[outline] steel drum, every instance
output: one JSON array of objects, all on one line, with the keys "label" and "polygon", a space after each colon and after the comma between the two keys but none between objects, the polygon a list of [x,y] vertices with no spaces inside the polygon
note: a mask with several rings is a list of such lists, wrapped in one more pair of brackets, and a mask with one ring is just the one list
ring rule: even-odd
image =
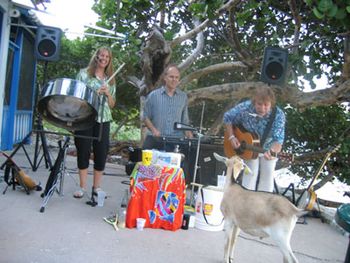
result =
[{"label": "steel drum", "polygon": [[38,103],[38,110],[44,119],[56,126],[72,131],[88,129],[93,126],[98,116],[99,102],[98,94],[93,90],[80,81],[66,78],[61,78],[51,81],[46,85],[45,85],[41,93],[41,97]]}]

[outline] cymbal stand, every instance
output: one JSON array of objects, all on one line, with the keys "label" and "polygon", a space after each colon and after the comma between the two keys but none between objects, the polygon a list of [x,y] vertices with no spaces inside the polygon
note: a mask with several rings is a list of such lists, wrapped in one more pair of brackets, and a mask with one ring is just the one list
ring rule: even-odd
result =
[{"label": "cymbal stand", "polygon": [[201,115],[201,119],[200,123],[199,132],[197,132],[198,140],[196,152],[196,156],[194,168],[193,178],[193,182],[191,187],[190,202],[190,206],[192,206],[194,197],[194,189],[196,181],[197,171],[200,167],[198,164],[199,155],[201,138],[204,135],[201,133],[202,129],[203,118],[204,116],[205,102],[203,102]]}]

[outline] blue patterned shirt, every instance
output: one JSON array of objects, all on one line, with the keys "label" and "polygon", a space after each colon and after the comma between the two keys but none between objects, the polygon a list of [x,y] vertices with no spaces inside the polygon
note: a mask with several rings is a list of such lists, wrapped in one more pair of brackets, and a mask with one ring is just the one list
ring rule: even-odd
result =
[{"label": "blue patterned shirt", "polygon": [[172,98],[168,95],[164,86],[151,92],[147,97],[145,102],[144,111],[142,119],[143,121],[147,118],[152,122],[155,127],[159,130],[162,136],[173,136],[180,137],[184,135],[184,131],[178,131],[173,128],[175,122],[179,122],[189,124],[188,109],[187,102],[188,104],[188,98],[186,93],[178,89],[177,88]]},{"label": "blue patterned shirt", "polygon": [[[96,91],[102,86],[104,82],[108,80],[107,78],[103,80],[98,79],[95,77],[91,77],[89,76],[86,68],[80,70],[76,77],[76,79],[83,82],[90,88]],[[104,104],[103,113],[103,122],[108,122],[113,120],[111,110],[108,104],[108,102],[107,97]],[[99,101],[100,105],[98,115],[97,122],[101,122],[102,112],[102,107],[101,107],[103,95],[99,95]],[[115,98],[115,94],[116,90],[115,85],[112,85],[108,84],[109,91],[112,97]]]},{"label": "blue patterned shirt", "polygon": [[[240,103],[224,114],[223,120],[225,124],[232,124],[232,125],[244,128],[248,132],[257,134],[260,139],[263,135],[269,120],[272,110],[265,117],[256,116],[256,111],[254,106],[250,100]],[[283,145],[285,133],[285,123],[286,121],[284,112],[278,107],[277,108],[275,119],[272,125],[269,133],[263,146],[264,150],[269,150],[273,142],[277,142]]]}]

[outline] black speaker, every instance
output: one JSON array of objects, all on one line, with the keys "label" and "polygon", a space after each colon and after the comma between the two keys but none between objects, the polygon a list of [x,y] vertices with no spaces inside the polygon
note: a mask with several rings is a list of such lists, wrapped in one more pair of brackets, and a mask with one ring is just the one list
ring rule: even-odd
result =
[{"label": "black speaker", "polygon": [[287,69],[288,55],[288,51],[284,49],[276,47],[266,47],[264,51],[264,56],[261,71],[261,81],[270,84],[280,85],[284,83]]},{"label": "black speaker", "polygon": [[224,170],[226,175],[226,168],[225,164],[216,160],[213,154],[215,152],[219,154],[220,155],[225,156],[223,149],[223,145],[203,145],[201,152],[200,150],[199,161],[199,180],[200,184],[207,185],[212,185],[216,186],[217,184],[217,175],[222,175]]},{"label": "black speaker", "polygon": [[[224,170],[226,174],[226,168],[225,164],[217,161],[214,157],[213,153],[215,152],[223,156],[225,156],[224,154],[223,145],[209,144],[200,144],[200,151],[198,159],[198,164],[199,168],[196,175],[196,183],[207,185],[212,185],[217,186],[217,175],[222,175]],[[193,182],[194,171],[194,167],[196,155],[196,150],[194,146],[191,150],[189,158],[189,173],[186,177],[186,184]]]},{"label": "black speaker", "polygon": [[52,61],[56,61],[59,59],[59,55],[61,43],[61,38],[62,32],[60,28],[51,27],[43,26],[39,26],[37,30],[35,44],[35,49],[34,53],[36,58],[39,60]]}]

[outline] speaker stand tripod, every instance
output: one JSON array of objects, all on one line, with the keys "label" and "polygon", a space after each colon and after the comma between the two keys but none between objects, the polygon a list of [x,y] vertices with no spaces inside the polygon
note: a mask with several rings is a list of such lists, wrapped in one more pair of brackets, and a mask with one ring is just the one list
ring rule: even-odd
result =
[{"label": "speaker stand tripod", "polygon": [[[41,118],[39,115],[38,117],[35,122],[36,122],[36,129],[29,132],[25,137],[15,148],[8,157],[11,158],[16,154],[18,150],[22,148],[28,160],[33,171],[36,171],[40,165],[42,160],[44,159],[45,161],[45,166],[47,169],[52,167],[52,164],[50,155],[47,144],[46,136],[45,136]],[[36,134],[35,146],[34,153],[34,157],[32,161],[27,150],[25,146],[30,138],[30,137],[34,131]],[[0,169],[3,170],[6,165],[7,160],[1,165]],[[41,153],[41,148],[42,146],[42,151]],[[41,146],[40,145],[41,142]]]}]

